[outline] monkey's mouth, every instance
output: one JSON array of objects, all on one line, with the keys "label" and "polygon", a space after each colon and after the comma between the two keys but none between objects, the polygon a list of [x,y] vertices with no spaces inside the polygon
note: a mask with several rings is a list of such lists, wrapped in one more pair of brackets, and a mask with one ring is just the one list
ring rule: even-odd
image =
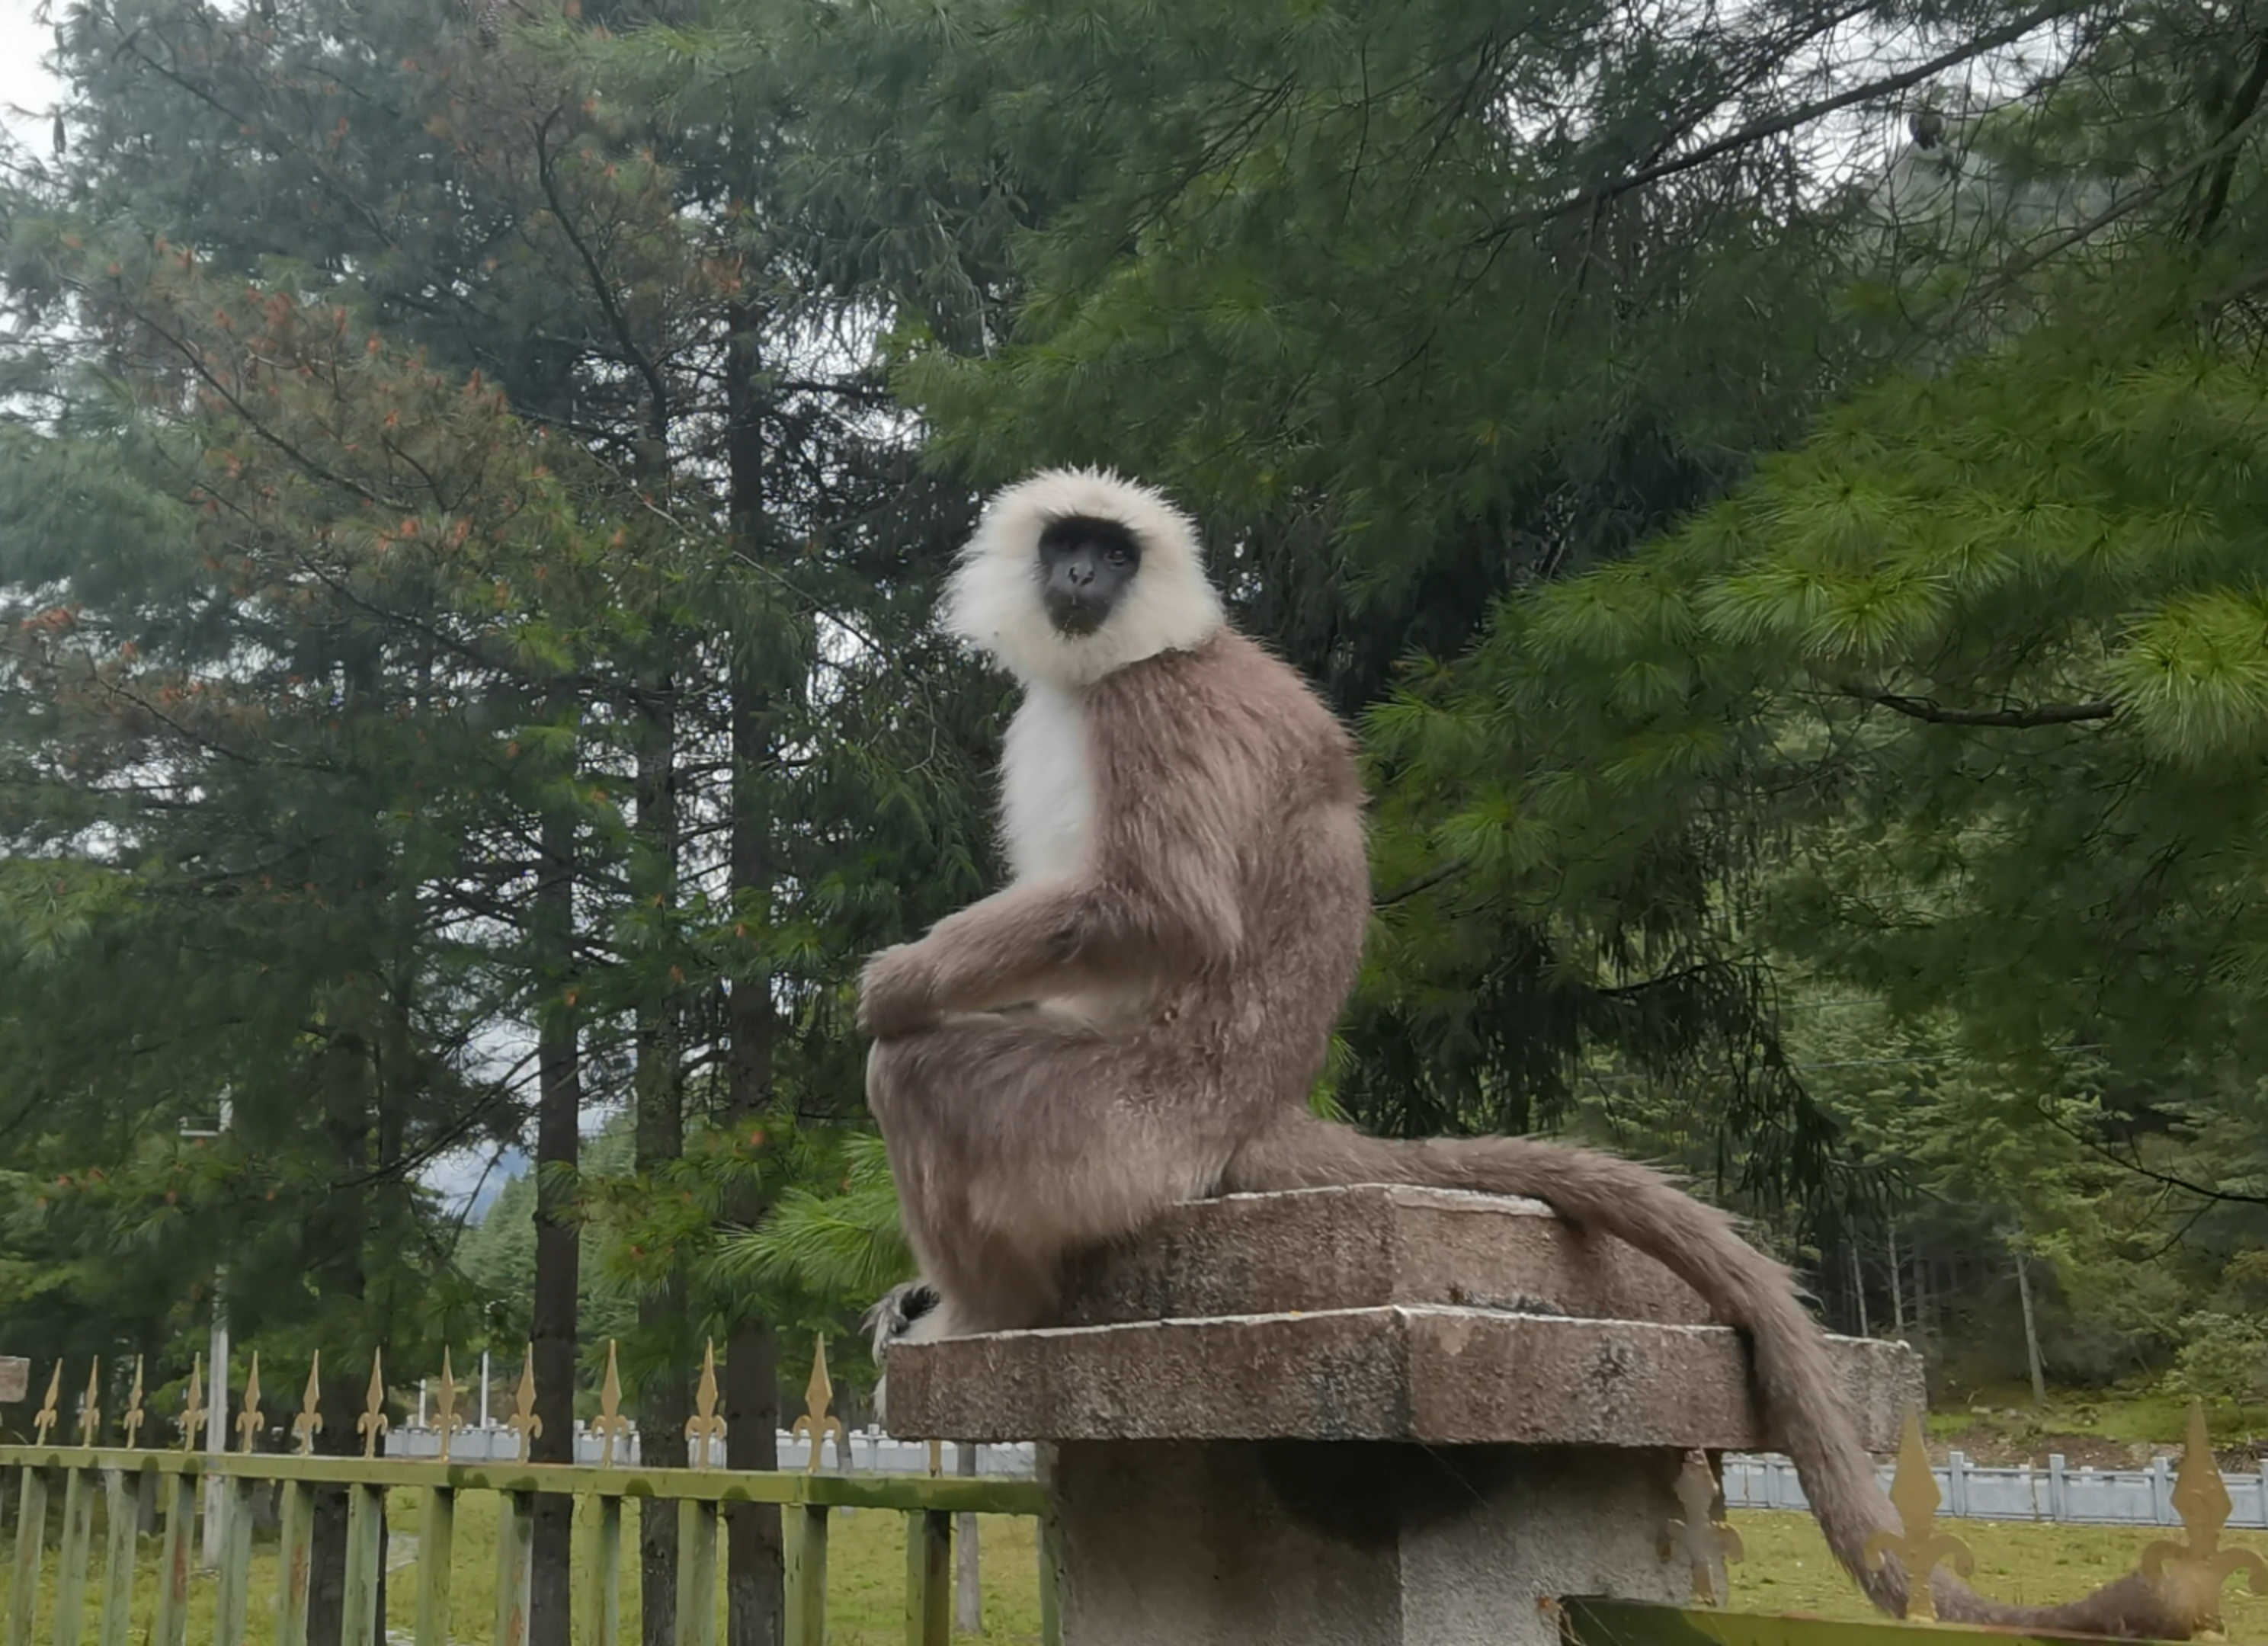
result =
[{"label": "monkey's mouth", "polygon": [[1058,632],[1071,637],[1084,637],[1093,635],[1101,625],[1108,609],[1102,602],[1070,595],[1051,594],[1046,599],[1049,618]]}]

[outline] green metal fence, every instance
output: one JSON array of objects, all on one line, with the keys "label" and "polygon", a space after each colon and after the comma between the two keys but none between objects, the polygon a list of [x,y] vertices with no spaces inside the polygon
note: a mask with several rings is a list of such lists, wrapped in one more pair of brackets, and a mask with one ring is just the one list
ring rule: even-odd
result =
[{"label": "green metal fence", "polygon": [[[716,1646],[719,1531],[727,1504],[777,1506],[785,1552],[785,1638],[795,1646],[826,1641],[830,1513],[837,1508],[895,1511],[905,1518],[904,1639],[909,1646],[949,1646],[955,1516],[976,1513],[1035,1517],[1042,1640],[1060,1646],[1057,1562],[1044,1487],[1034,1481],[942,1475],[933,1444],[929,1475],[821,1473],[820,1443],[843,1428],[831,1415],[822,1345],[813,1367],[808,1407],[793,1429],[812,1449],[802,1471],[614,1466],[614,1451],[628,1433],[611,1356],[595,1432],[602,1442],[598,1466],[526,1461],[537,1432],[532,1372],[522,1371],[513,1421],[521,1461],[453,1462],[449,1438],[462,1425],[446,1357],[440,1384],[440,1456],[431,1460],[377,1456],[387,1426],[383,1375],[373,1364],[357,1459],[313,1455],[319,1378],[311,1365],[303,1408],[287,1425],[297,1451],[261,1453],[257,1357],[247,1376],[235,1452],[200,1451],[197,1437],[210,1423],[194,1372],[180,1415],[179,1450],[141,1449],[141,1370],[117,1426],[126,1445],[105,1447],[98,1370],[92,1367],[77,1422],[79,1444],[55,1444],[63,1369],[52,1372],[30,1445],[0,1445],[0,1477],[18,1483],[12,1576],[0,1646],[86,1646],[97,1499],[103,1501],[103,1559],[92,1626],[94,1646],[188,1646],[192,1584],[211,1584],[211,1646],[244,1646],[256,1600],[270,1608],[275,1646],[306,1646],[318,1490],[338,1491],[346,1501],[341,1646],[382,1646],[381,1566],[390,1495],[416,1493],[418,1509],[413,1646],[451,1646],[453,1556],[460,1495],[494,1493],[497,1509],[493,1646],[526,1646],[539,1498],[571,1499],[592,1531],[570,1609],[578,1646],[622,1646],[623,1505],[677,1517],[674,1646]],[[2049,1636],[1917,1621],[1854,1623],[1718,1608],[1710,1565],[1738,1552],[1705,1480],[1681,1483],[1682,1515],[1669,1523],[1663,1554],[1684,1549],[1702,1606],[1677,1606],[1568,1596],[1548,1601],[1570,1646],[1882,1646],[1918,1627],[2020,1642]],[[2176,1597],[2198,1629],[2219,1631],[2220,1588],[2238,1575],[2268,1594],[2268,1560],[2220,1540],[2231,1506],[2195,1407],[2175,1498],[2185,1534],[2141,1549],[2139,1570]],[[1877,1541],[1918,1576],[1942,1560],[1967,1566],[1966,1548],[1934,1526],[1938,1499],[1917,1422],[1910,1420],[1891,1495],[1903,1531]],[[264,1481],[276,1490],[278,1537],[271,1594],[254,1596],[254,1490]],[[713,1458],[725,1437],[712,1357],[704,1356],[696,1415],[685,1427],[697,1459]],[[153,1487],[162,1523],[151,1606],[136,1617],[142,1490]],[[208,1578],[194,1555],[201,1487],[213,1491],[218,1556]],[[40,1600],[52,1552],[54,1595],[43,1618]],[[59,1488],[61,1534],[48,1537]]]},{"label": "green metal fence", "polygon": [[[212,1646],[242,1646],[255,1603],[272,1606],[275,1646],[306,1646],[317,1489],[337,1488],[347,1499],[342,1646],[382,1646],[380,1551],[390,1494],[418,1495],[415,1646],[450,1646],[453,1544],[461,1494],[496,1493],[498,1507],[493,1646],[526,1646],[538,1497],[572,1498],[593,1520],[592,1554],[572,1599],[576,1638],[593,1646],[622,1646],[622,1505],[634,1498],[644,1516],[674,1504],[678,1536],[674,1646],[717,1646],[718,1542],[726,1504],[777,1505],[785,1550],[785,1638],[795,1646],[818,1646],[827,1639],[827,1574],[831,1510],[898,1510],[905,1518],[904,1638],[909,1646],[945,1646],[950,1637],[954,1517],[977,1513],[1037,1517],[1041,1633],[1049,1646],[1058,1640],[1055,1561],[1045,1531],[1045,1490],[1035,1481],[960,1476],[854,1475],[817,1473],[817,1438],[831,1422],[821,1406],[798,1422],[814,1433],[813,1466],[799,1472],[617,1466],[584,1465],[449,1461],[375,1456],[384,1429],[383,1393],[375,1370],[361,1459],[313,1455],[315,1386],[291,1427],[299,1442],[296,1455],[251,1451],[262,1428],[254,1369],[239,1424],[245,1449],[223,1454],[195,1450],[201,1407],[193,1381],[180,1451],[101,1447],[92,1373],[77,1445],[53,1444],[59,1368],[29,1445],[0,1445],[0,1469],[18,1484],[12,1576],[1,1646],[85,1646],[96,1498],[104,1500],[104,1557],[93,1633],[94,1646],[187,1646],[192,1583],[213,1584]],[[146,1476],[153,1476],[163,1527],[157,1560],[155,1609],[143,1620],[133,1616],[141,1547],[139,1497]],[[276,1489],[279,1530],[273,1594],[254,1596],[253,1491],[263,1481]],[[197,1570],[198,1495],[207,1482],[217,1487],[218,1559],[208,1579]],[[711,1366],[704,1368],[699,1441],[722,1440]],[[144,1421],[137,1394],[122,1423],[129,1441]],[[55,1598],[43,1619],[39,1600],[52,1555]],[[50,1539],[51,1504],[61,1489],[61,1535]],[[533,1389],[522,1380],[522,1448]]]},{"label": "green metal fence", "polygon": [[[595,1511],[597,1556],[577,1606],[593,1646],[619,1646],[622,1503],[674,1503],[680,1537],[676,1646],[714,1646],[718,1534],[724,1504],[780,1505],[787,1550],[786,1637],[799,1646],[824,1641],[829,1511],[839,1507],[902,1511],[906,1517],[906,1641],[939,1646],[949,1638],[952,1520],[956,1513],[1041,1516],[1045,1495],[1035,1482],[1014,1480],[519,1464],[494,1465],[234,1453],[229,1455],[0,1446],[0,1466],[21,1473],[5,1646],[82,1646],[95,1495],[107,1498],[107,1556],[93,1638],[98,1646],[125,1646],[141,1637],[154,1646],[186,1646],[198,1482],[211,1476],[220,1481],[223,1532],[217,1584],[216,1646],[239,1646],[252,1604],[252,1491],[256,1481],[277,1482],[281,1525],[274,1607],[276,1646],[305,1646],[314,1488],[343,1487],[349,1501],[342,1646],[378,1646],[379,1534],[389,1492],[415,1491],[420,1497],[416,1646],[447,1646],[450,1637],[452,1536],[460,1493],[492,1491],[500,1497],[494,1635],[495,1646],[523,1646],[526,1633],[535,1497],[544,1493],[588,1499]],[[136,1477],[156,1471],[164,1523],[155,1614],[146,1637],[133,1635],[129,1615],[136,1564]],[[35,1635],[51,1492],[60,1481],[63,1505],[52,1613]],[[1041,1561],[1042,1636],[1055,1641],[1051,1561]]]}]

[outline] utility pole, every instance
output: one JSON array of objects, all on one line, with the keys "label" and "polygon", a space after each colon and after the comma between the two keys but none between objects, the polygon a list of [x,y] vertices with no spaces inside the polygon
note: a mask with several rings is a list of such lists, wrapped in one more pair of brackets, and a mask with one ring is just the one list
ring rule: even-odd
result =
[{"label": "utility pole", "polygon": [[[216,1459],[226,1451],[229,1334],[225,1294],[226,1265],[217,1261],[214,1271],[211,1325],[208,1352],[209,1381],[206,1450]],[[217,1470],[209,1472],[205,1484],[201,1560],[207,1569],[217,1568],[220,1561],[225,1499]],[[217,1128],[206,1131],[183,1125],[180,1135],[188,1138],[217,1138],[228,1131],[233,1109],[229,1090],[224,1086],[219,1100]]]}]

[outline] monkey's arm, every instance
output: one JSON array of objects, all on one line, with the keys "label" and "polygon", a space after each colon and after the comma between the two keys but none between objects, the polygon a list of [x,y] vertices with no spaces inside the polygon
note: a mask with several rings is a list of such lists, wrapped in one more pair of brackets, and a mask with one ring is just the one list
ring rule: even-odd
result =
[{"label": "monkey's arm", "polygon": [[870,961],[862,978],[859,1021],[865,1032],[885,1038],[915,1030],[949,1012],[983,1010],[1081,991],[1100,982],[1146,975],[1182,975],[1232,955],[1241,937],[1241,922],[1226,863],[1207,863],[1193,854],[1166,851],[1154,867],[1170,871],[1139,878],[1104,875],[1026,882],[981,900],[942,920],[922,940],[882,951]]}]

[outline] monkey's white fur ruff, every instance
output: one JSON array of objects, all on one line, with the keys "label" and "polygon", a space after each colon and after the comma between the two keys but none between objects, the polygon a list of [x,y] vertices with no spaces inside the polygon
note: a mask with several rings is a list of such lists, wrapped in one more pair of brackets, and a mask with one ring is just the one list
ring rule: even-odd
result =
[{"label": "monkey's white fur ruff", "polygon": [[[989,503],[946,591],[943,618],[947,629],[984,652],[1020,680],[1079,688],[1152,654],[1198,646],[1226,621],[1218,594],[1205,577],[1195,524],[1160,492],[1102,469],[1045,469],[999,492]],[[1141,565],[1120,606],[1094,634],[1082,637],[1063,636],[1048,620],[1039,596],[1038,539],[1048,523],[1073,515],[1114,520],[1126,525],[1142,546]]]}]

